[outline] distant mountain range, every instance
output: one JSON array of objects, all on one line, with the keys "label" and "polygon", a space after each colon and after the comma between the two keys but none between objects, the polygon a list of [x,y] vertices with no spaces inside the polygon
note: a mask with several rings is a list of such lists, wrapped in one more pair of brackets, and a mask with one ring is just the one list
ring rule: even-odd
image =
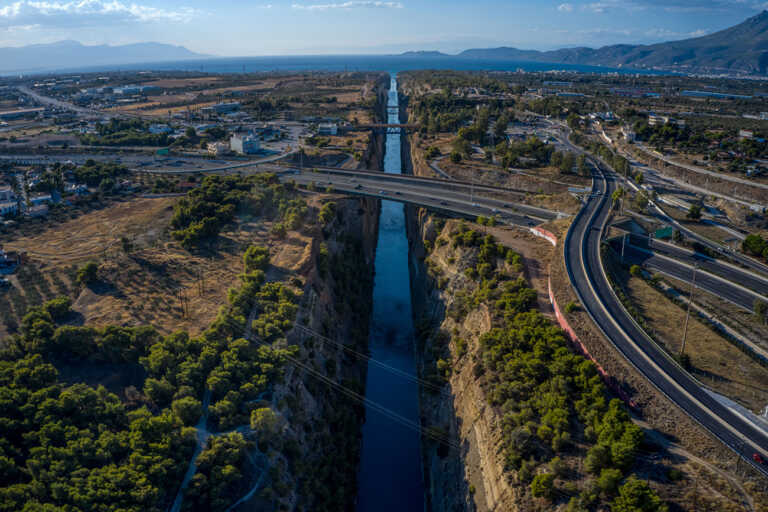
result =
[{"label": "distant mountain range", "polygon": [[61,41],[56,43],[31,45],[20,47],[8,47],[0,48],[0,73],[27,73],[48,70],[59,70],[71,68],[86,68],[94,66],[119,65],[150,62],[175,61],[189,59],[205,58],[209,56],[192,52],[184,47],[150,42],[117,46],[101,45],[88,46],[75,41]]},{"label": "distant mountain range", "polygon": [[[630,45],[624,44],[607,46],[595,49],[585,47],[569,48],[550,51],[522,50],[509,47],[466,50],[454,57],[481,59],[506,59],[511,60],[646,69],[650,68],[657,69],[696,72],[764,74],[768,73],[768,11],[764,11],[738,25],[706,36],[677,41],[648,45]],[[405,56],[449,56],[439,52],[406,52]]]}]

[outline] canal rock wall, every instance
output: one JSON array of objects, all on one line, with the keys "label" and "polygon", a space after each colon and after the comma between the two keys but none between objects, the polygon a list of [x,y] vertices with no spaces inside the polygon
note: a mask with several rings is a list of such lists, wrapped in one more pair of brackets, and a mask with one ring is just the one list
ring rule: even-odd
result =
[{"label": "canal rock wall", "polygon": [[[421,396],[422,426],[446,435],[452,444],[460,446],[459,450],[425,439],[423,446],[425,484],[427,488],[427,510],[436,512],[446,510],[508,511],[525,510],[524,498],[515,491],[504,472],[502,428],[499,417],[490,406],[475,374],[475,364],[479,349],[479,337],[491,328],[490,314],[483,305],[472,311],[459,323],[446,314],[458,298],[455,292],[471,283],[462,270],[469,255],[464,248],[451,248],[449,244],[436,246],[435,239],[455,221],[436,219],[422,209],[413,209],[409,224],[414,315],[417,328],[417,355],[421,379],[433,380],[437,357],[445,357],[446,347],[452,356],[451,372],[442,394],[423,389]],[[433,248],[429,254],[429,264],[425,264],[427,257],[425,243]],[[467,347],[461,350],[456,346],[457,340],[463,340]]]},{"label": "canal rock wall", "polygon": [[[256,482],[252,495],[232,510],[350,510],[355,509],[361,430],[366,415],[363,404],[341,390],[364,395],[367,367],[365,358],[354,355],[367,353],[372,301],[374,262],[377,241],[380,201],[375,199],[331,196],[324,199],[335,203],[335,216],[325,227],[310,233],[301,261],[293,268],[281,270],[291,282],[302,287],[303,293],[289,341],[299,349],[294,359],[301,364],[288,364],[282,382],[277,386],[267,405],[279,415],[281,428],[281,449],[272,451],[261,475],[251,475],[251,480]],[[381,169],[383,165],[384,136],[372,136],[359,168]],[[377,82],[376,95],[384,95],[384,116],[386,112],[386,95],[389,81]],[[263,458],[260,451],[254,449],[253,458]]]},{"label": "canal rock wall", "polygon": [[294,358],[300,364],[289,364],[282,382],[274,391],[271,406],[282,419],[282,451],[270,458],[268,476],[261,491],[245,510],[270,510],[257,497],[266,494],[277,502],[276,509],[299,510],[334,509],[342,510],[353,508],[356,497],[357,462],[359,458],[360,430],[364,419],[363,404],[338,391],[343,388],[363,393],[367,366],[365,360],[351,355],[351,351],[363,353],[367,347],[378,214],[378,204],[374,200],[335,197],[336,216],[324,229],[314,234],[291,281],[303,283],[303,293],[293,329],[287,339],[299,349]]}]

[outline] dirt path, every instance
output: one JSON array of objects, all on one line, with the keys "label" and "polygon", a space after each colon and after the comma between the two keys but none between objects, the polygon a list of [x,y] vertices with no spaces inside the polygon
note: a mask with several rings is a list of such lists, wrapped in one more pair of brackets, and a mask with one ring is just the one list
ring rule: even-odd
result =
[{"label": "dirt path", "polygon": [[[755,505],[754,500],[739,481],[728,473],[707,461],[697,456],[680,446],[672,442],[662,434],[654,429],[651,425],[644,421],[636,418],[632,418],[635,423],[643,429],[646,435],[670,453],[684,458],[691,462],[696,463],[730,483],[734,488],[738,490],[742,497],[742,504],[751,512],[755,512]],[[723,496],[724,500],[729,498]]]}]

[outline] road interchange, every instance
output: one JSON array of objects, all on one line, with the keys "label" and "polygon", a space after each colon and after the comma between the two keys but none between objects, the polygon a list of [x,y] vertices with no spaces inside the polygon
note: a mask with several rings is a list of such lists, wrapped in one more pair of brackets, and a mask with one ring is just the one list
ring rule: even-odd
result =
[{"label": "road interchange", "polygon": [[764,474],[768,474],[768,468],[753,460],[754,454],[760,454],[764,460],[768,454],[768,433],[718,401],[648,336],[626,310],[614,292],[603,267],[601,251],[604,233],[611,214],[612,204],[611,195],[617,186],[615,176],[596,168],[593,183],[593,193],[574,220],[566,237],[564,251],[566,267],[570,279],[584,308],[604,335],[629,362],[662,393],[709,432]]}]

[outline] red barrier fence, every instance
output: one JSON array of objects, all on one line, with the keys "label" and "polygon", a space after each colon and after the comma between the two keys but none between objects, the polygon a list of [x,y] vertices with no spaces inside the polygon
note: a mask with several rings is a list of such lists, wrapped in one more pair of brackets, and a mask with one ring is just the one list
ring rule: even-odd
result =
[{"label": "red barrier fence", "polygon": [[[553,293],[551,285],[551,278],[548,278],[548,289],[549,299],[553,307],[558,324],[563,330],[575,348],[586,358],[594,364],[607,386],[613,390],[620,398],[632,408],[637,408],[636,404],[627,394],[613,377],[609,375],[590,353],[587,348],[578,337],[562,312]],[[529,228],[534,235],[547,240],[555,247],[557,244],[557,238],[553,233],[538,227]]]}]

